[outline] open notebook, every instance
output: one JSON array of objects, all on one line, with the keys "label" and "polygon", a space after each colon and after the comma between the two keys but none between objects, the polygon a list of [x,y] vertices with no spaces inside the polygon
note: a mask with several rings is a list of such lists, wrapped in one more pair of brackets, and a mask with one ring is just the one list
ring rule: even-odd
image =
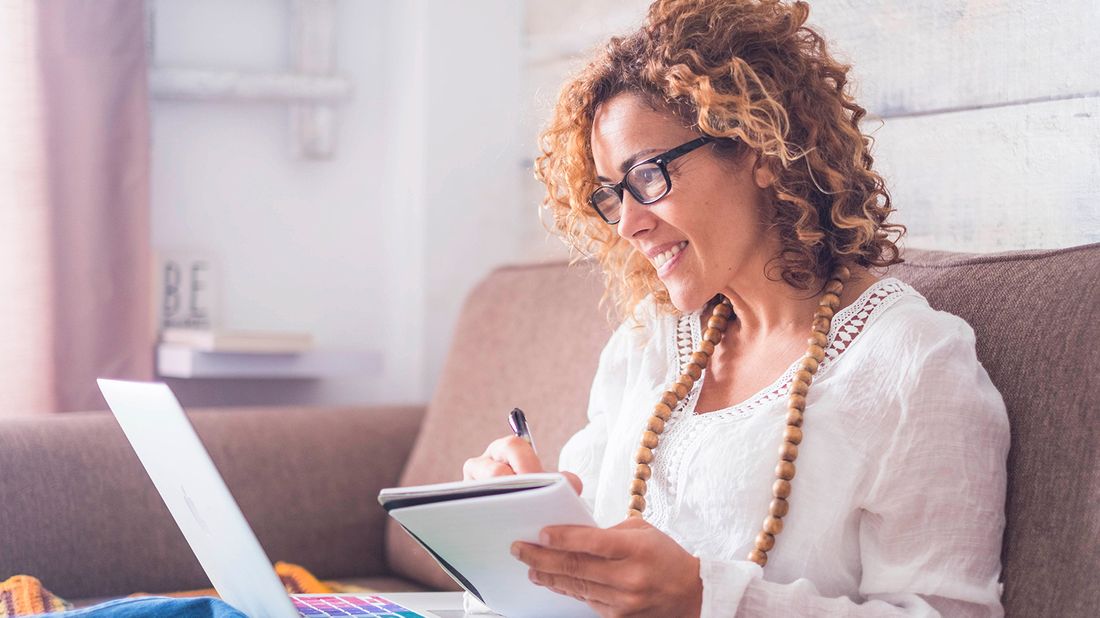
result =
[{"label": "open notebook", "polygon": [[584,603],[533,584],[528,578],[528,567],[510,554],[510,545],[517,540],[537,543],[540,529],[552,525],[597,526],[588,509],[564,476],[555,472],[498,477],[479,481],[465,481],[413,487],[385,489],[379,495],[379,502],[436,560],[463,588],[493,610],[510,618],[534,618],[596,616],[595,612]]}]

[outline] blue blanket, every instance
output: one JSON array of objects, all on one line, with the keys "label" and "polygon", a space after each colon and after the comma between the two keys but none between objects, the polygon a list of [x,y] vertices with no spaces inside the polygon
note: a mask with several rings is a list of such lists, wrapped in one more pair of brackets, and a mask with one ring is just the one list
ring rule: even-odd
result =
[{"label": "blue blanket", "polygon": [[115,600],[90,607],[69,611],[42,615],[51,618],[226,618],[249,618],[244,614],[222,601],[211,597],[205,597],[181,599],[161,597],[140,597]]}]

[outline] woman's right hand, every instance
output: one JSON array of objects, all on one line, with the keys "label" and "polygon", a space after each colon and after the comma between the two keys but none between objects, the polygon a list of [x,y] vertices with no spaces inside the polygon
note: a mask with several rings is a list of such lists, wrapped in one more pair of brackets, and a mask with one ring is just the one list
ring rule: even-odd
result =
[{"label": "woman's right hand", "polygon": [[[463,480],[477,480],[500,476],[545,472],[540,460],[529,442],[513,435],[493,440],[481,456],[465,460],[463,467]],[[577,475],[564,471],[560,473],[569,480],[577,493],[581,493],[582,483]]]}]

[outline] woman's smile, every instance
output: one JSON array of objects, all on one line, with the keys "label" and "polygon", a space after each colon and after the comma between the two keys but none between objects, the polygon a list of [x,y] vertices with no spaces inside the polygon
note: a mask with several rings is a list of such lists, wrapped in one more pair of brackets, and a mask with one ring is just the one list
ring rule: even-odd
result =
[{"label": "woman's smile", "polygon": [[658,276],[662,277],[671,271],[679,261],[683,251],[688,245],[688,241],[681,241],[668,248],[663,250],[650,258],[657,272]]}]

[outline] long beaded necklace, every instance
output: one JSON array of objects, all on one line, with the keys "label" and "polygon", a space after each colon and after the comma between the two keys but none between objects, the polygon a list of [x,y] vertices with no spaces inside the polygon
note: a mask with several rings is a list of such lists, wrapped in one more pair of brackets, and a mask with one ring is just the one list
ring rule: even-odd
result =
[{"label": "long beaded necklace", "polygon": [[[791,493],[791,482],[795,475],[795,462],[803,435],[801,428],[808,390],[820,364],[824,358],[832,318],[838,308],[844,285],[850,278],[850,269],[840,264],[824,287],[824,293],[815,312],[807,349],[790,384],[786,425],[778,452],[779,459],[775,472],[777,478],[772,488],[773,498],[769,505],[769,511],[755,540],[754,548],[746,558],[763,567],[767,562],[767,554],[775,546],[775,537],[783,530],[783,519],[789,511],[788,499]],[[723,297],[714,308],[698,349],[694,351],[676,381],[662,395],[647,423],[635,460],[635,473],[630,485],[629,517],[642,517],[645,507],[646,482],[652,476],[651,464],[662,433],[676,406],[690,391],[707,366],[716,346],[722,341],[732,313],[730,301]]]}]

